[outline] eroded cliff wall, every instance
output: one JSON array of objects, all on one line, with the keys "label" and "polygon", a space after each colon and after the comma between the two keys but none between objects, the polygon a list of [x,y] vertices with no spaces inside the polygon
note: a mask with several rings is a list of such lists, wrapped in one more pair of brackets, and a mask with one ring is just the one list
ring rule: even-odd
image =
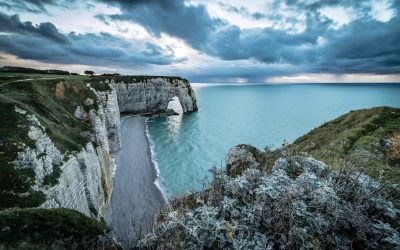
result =
[{"label": "eroded cliff wall", "polygon": [[197,103],[195,95],[190,85],[187,80],[175,78],[158,77],[144,80],[137,82],[124,82],[111,80],[111,84],[116,90],[120,111],[124,113],[134,113],[138,114],[143,113],[153,113],[162,112],[166,110],[169,102],[176,96],[180,101],[184,113],[197,111]]},{"label": "eroded cliff wall", "polygon": [[[49,208],[62,207],[74,209],[83,213],[89,216],[98,217],[104,216],[106,211],[112,190],[112,177],[115,166],[115,156],[120,146],[120,113],[115,90],[112,87],[110,91],[97,91],[91,87],[91,90],[96,94],[97,100],[87,99],[85,102],[87,106],[92,106],[96,103],[97,109],[89,108],[88,112],[83,111],[84,108],[78,106],[75,115],[80,119],[90,119],[94,131],[86,136],[90,137],[90,141],[78,152],[72,152],[68,155],[62,155],[48,136],[45,131],[45,129],[34,115],[30,115],[26,111],[16,107],[16,111],[25,115],[30,122],[29,138],[34,141],[35,147],[33,148],[28,146],[22,151],[18,153],[18,157],[15,161],[15,167],[21,169],[33,169],[35,173],[35,181],[34,190],[43,192],[46,196],[46,201],[39,207]],[[45,176],[51,174],[54,165],[58,165],[61,173],[56,185],[47,185],[44,181]]]}]

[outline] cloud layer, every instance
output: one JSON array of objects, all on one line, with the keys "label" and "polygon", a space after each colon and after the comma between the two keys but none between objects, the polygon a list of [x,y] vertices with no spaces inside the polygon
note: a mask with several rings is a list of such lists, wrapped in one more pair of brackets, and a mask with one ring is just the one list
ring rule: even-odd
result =
[{"label": "cloud layer", "polygon": [[[30,59],[48,63],[92,65],[97,66],[146,67],[146,65],[170,65],[178,68],[183,64],[187,66],[185,73],[199,79],[242,78],[257,80],[283,75],[309,74],[348,74],[352,73],[373,74],[400,74],[400,4],[397,0],[373,1],[345,1],[340,0],[328,1],[288,0],[262,4],[262,9],[236,5],[231,2],[169,0],[93,0],[89,3],[92,9],[95,5],[108,6],[118,10],[114,13],[95,12],[91,14],[108,26],[140,25],[153,39],[132,39],[100,30],[96,32],[64,33],[52,23],[46,22],[35,25],[29,22],[22,22],[19,16],[10,14],[0,13],[0,50],[24,59]],[[56,1],[52,0],[20,0],[14,1],[0,0],[0,6],[9,10],[46,14],[49,8],[66,8],[77,3],[73,0]],[[165,43],[164,35],[181,41],[198,54],[199,60],[176,56],[176,48]],[[218,65],[203,67],[203,71],[186,65],[195,64],[202,58],[213,58],[218,61]],[[264,24],[249,28],[229,20],[229,15]],[[230,68],[231,63],[239,64],[243,62],[248,64]]]},{"label": "cloud layer", "polygon": [[175,57],[173,51],[164,49],[157,45],[146,41],[127,41],[107,33],[102,32],[98,34],[91,33],[81,34],[70,33],[66,34],[61,33],[52,23],[46,22],[35,26],[30,22],[21,22],[17,15],[10,16],[0,12],[0,45],[0,50],[24,59],[29,59],[38,60],[43,62],[65,64],[79,64],[99,66],[114,65],[128,67],[138,67],[150,64],[162,65],[169,64],[183,60]]},{"label": "cloud layer", "polygon": [[[400,19],[398,15],[399,7],[394,1],[392,6],[396,11],[396,15],[387,22],[381,22],[366,14],[371,11],[371,1],[312,1],[286,0],[287,5],[293,13],[306,14],[303,22],[304,28],[301,32],[295,33],[273,27],[246,29],[241,28],[210,16],[203,5],[192,6],[184,4],[182,0],[164,1],[158,1],[98,0],[120,8],[121,13],[107,16],[111,20],[121,20],[139,23],[145,27],[149,32],[158,36],[163,33],[182,39],[194,48],[204,53],[226,60],[232,60],[253,59],[266,64],[281,64],[302,65],[306,72],[343,73],[369,72],[383,74],[400,72]],[[320,13],[321,9],[334,6],[342,6],[355,9],[364,16],[337,29],[332,29],[333,21]],[[263,14],[259,12],[251,13],[245,8],[240,9],[225,5],[231,11],[257,18],[281,19],[285,17]],[[277,0],[272,6],[278,14],[281,7]]]}]

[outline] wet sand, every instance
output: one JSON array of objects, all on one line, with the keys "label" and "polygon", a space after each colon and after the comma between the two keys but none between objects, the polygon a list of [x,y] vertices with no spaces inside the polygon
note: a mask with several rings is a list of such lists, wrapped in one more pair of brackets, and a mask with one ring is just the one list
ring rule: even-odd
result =
[{"label": "wet sand", "polygon": [[151,232],[154,219],[162,207],[166,202],[161,192],[154,183],[157,177],[157,172],[151,158],[150,144],[146,135],[146,127],[145,123],[146,117],[130,116],[121,118],[122,136],[122,146],[118,158],[118,166],[113,181],[113,190],[108,211],[107,210],[106,222],[112,229],[114,236],[123,244],[124,248],[132,247],[139,238],[145,234]]}]

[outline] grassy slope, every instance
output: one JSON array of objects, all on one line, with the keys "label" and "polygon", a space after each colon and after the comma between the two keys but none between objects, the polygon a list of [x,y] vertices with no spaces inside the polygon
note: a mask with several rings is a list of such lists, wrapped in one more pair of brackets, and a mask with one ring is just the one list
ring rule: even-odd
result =
[{"label": "grassy slope", "polygon": [[98,79],[103,80],[112,78],[113,79],[117,82],[121,82],[121,81],[126,83],[139,82],[143,82],[156,78],[166,78],[170,80],[171,82],[174,80],[182,80],[186,82],[188,82],[189,81],[180,77],[172,76],[156,76],[138,75],[134,75],[132,76],[116,76],[106,77],[104,76],[92,77],[92,79]]},{"label": "grassy slope", "polygon": [[57,242],[58,247],[66,247],[64,244],[71,238],[76,242],[96,240],[99,235],[103,235],[107,232],[107,228],[105,224],[76,211],[64,208],[50,209],[27,208],[25,209],[9,209],[0,212],[0,247],[11,248],[18,247],[25,241],[30,248],[34,248],[33,246],[37,245],[39,249],[47,248],[47,245]]},{"label": "grassy slope", "polygon": [[[389,148],[383,147],[382,142],[386,139],[393,139],[392,136],[400,131],[400,109],[385,107],[378,107],[370,109],[363,109],[350,112],[316,128],[296,140],[289,147],[296,151],[308,154],[324,162],[334,168],[342,167],[347,164],[351,164],[361,166],[363,171],[375,178],[379,178],[381,176],[386,179],[398,182],[400,181],[400,162],[398,158],[392,157],[388,154]],[[266,168],[270,169],[278,156],[278,151],[274,151],[269,155]],[[369,153],[360,157],[360,150],[364,150]],[[367,158],[374,156],[374,158],[368,161]],[[399,147],[395,145],[392,147]]]}]

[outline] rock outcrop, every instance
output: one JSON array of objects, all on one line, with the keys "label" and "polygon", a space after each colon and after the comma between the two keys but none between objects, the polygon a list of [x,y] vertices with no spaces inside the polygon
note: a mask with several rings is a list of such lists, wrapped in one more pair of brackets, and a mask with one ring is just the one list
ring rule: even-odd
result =
[{"label": "rock outcrop", "polygon": [[138,82],[133,82],[129,83],[111,81],[111,85],[116,89],[120,111],[123,113],[132,113],[136,114],[145,113],[155,113],[164,112],[167,108],[170,101],[176,96],[180,101],[184,113],[197,111],[197,104],[195,95],[187,80],[182,79],[158,77],[156,78],[152,78]]},{"label": "rock outcrop", "polygon": [[238,146],[237,147],[231,148],[228,152],[225,158],[226,167],[228,176],[235,176],[243,172],[245,169],[250,168],[257,168],[259,165],[255,158],[250,151],[245,148]]},{"label": "rock outcrop", "polygon": [[266,154],[260,151],[256,148],[250,145],[242,144],[237,146],[230,149],[229,150],[225,158],[226,169],[227,175],[231,177],[235,177],[241,174],[245,169],[252,168],[258,168],[263,169],[266,158]]}]

